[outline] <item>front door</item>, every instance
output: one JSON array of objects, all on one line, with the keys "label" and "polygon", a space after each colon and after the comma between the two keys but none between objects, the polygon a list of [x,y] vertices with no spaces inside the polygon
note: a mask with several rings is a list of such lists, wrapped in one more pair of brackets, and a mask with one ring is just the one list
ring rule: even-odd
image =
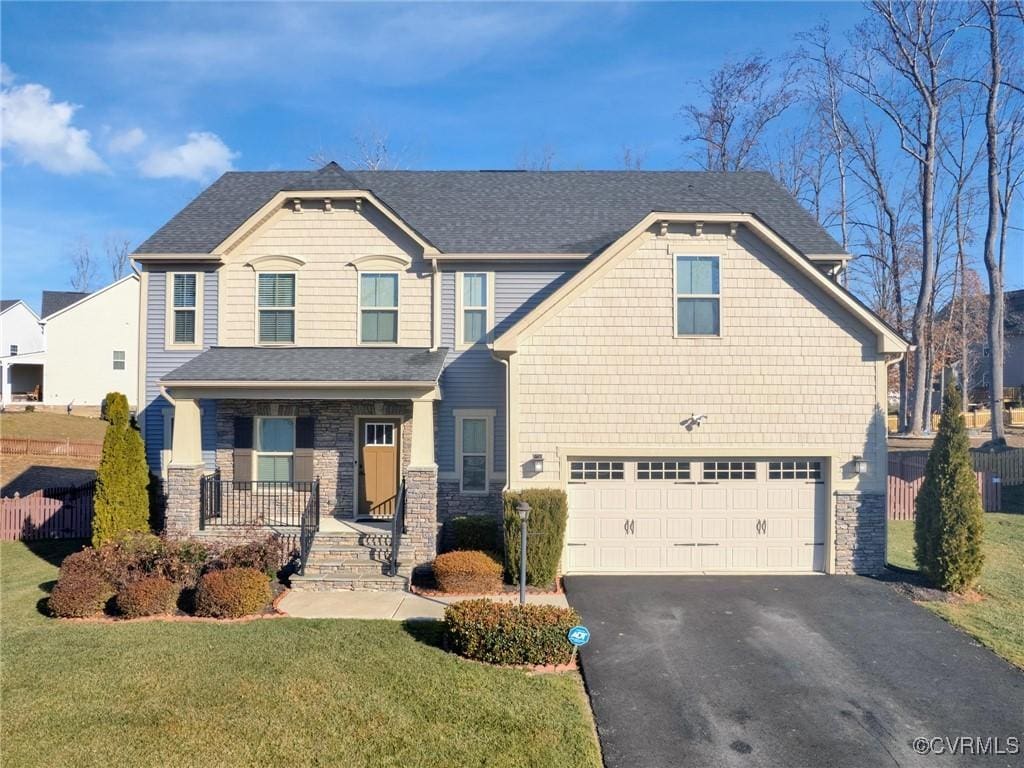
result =
[{"label": "front door", "polygon": [[359,436],[358,497],[359,503],[358,516],[364,518],[387,519],[393,517],[398,488],[399,470],[399,437],[400,427],[398,420],[374,419],[358,421]]}]

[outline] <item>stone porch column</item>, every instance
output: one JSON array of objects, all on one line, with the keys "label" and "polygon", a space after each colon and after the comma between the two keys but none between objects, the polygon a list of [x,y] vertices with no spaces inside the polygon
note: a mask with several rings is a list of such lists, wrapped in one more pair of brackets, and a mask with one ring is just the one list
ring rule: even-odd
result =
[{"label": "stone porch column", "polygon": [[174,401],[174,422],[172,440],[171,458],[167,472],[165,520],[165,532],[172,537],[188,537],[198,532],[200,515],[200,480],[204,473],[201,448],[201,417],[198,401],[182,398]]},{"label": "stone porch column", "polygon": [[413,401],[412,428],[412,442],[410,454],[410,462],[405,475],[406,486],[405,515],[407,539],[414,551],[414,566],[421,566],[431,562],[436,555],[438,533],[437,510],[437,467],[434,454],[434,407],[437,394],[433,392],[428,395]]}]

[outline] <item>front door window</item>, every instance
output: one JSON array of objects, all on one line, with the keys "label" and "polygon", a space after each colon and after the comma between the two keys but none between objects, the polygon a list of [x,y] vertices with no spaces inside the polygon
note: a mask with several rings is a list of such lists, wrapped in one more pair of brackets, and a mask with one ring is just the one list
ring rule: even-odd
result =
[{"label": "front door window", "polygon": [[359,516],[380,519],[390,519],[394,514],[397,497],[399,470],[398,425],[396,421],[381,421],[363,421],[360,433],[359,488]]}]

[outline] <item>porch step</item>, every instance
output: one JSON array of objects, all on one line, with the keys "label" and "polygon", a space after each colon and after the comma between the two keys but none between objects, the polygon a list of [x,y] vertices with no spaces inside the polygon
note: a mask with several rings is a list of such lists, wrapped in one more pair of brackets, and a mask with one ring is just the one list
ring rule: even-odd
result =
[{"label": "porch step", "polygon": [[[343,562],[372,561],[389,562],[391,555],[391,546],[385,547],[350,545],[337,545],[321,546],[315,541],[309,555],[309,562]],[[400,546],[398,554],[400,560],[412,556],[412,548],[405,546]]]},{"label": "porch step", "polygon": [[298,591],[408,591],[410,582],[409,577],[400,575],[395,577],[386,576],[353,578],[345,575],[317,576],[291,576],[291,587]]},{"label": "porch step", "polygon": [[[381,576],[387,576],[390,571],[390,566],[387,562],[375,561],[352,561],[348,562],[328,561],[313,562],[311,561],[306,564],[305,576],[324,575],[336,575],[340,574],[347,575],[357,578]],[[398,570],[399,574],[406,575],[411,574],[412,566],[406,560],[406,564],[399,563]]]},{"label": "porch step", "polygon": [[413,550],[404,540],[399,546],[397,576],[390,576],[391,536],[388,532],[347,531],[317,531],[308,556],[304,575],[291,577],[292,589],[309,591],[358,590],[382,591],[391,590],[407,590],[411,581]]}]

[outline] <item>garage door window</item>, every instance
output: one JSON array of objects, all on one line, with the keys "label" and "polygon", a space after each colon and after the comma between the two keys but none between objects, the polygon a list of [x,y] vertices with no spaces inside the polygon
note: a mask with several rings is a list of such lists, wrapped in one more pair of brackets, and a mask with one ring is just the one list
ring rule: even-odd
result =
[{"label": "garage door window", "polygon": [[804,460],[790,460],[788,461],[777,461],[769,462],[769,480],[807,479],[812,480],[821,479],[821,462]]},{"label": "garage door window", "polygon": [[740,461],[719,461],[717,462],[703,462],[703,480],[756,480],[756,463]]},{"label": "garage door window", "polygon": [[690,480],[690,462],[664,461],[642,461],[637,463],[637,480]]},{"label": "garage door window", "polygon": [[620,461],[598,461],[570,461],[570,480],[624,480],[624,463]]}]

